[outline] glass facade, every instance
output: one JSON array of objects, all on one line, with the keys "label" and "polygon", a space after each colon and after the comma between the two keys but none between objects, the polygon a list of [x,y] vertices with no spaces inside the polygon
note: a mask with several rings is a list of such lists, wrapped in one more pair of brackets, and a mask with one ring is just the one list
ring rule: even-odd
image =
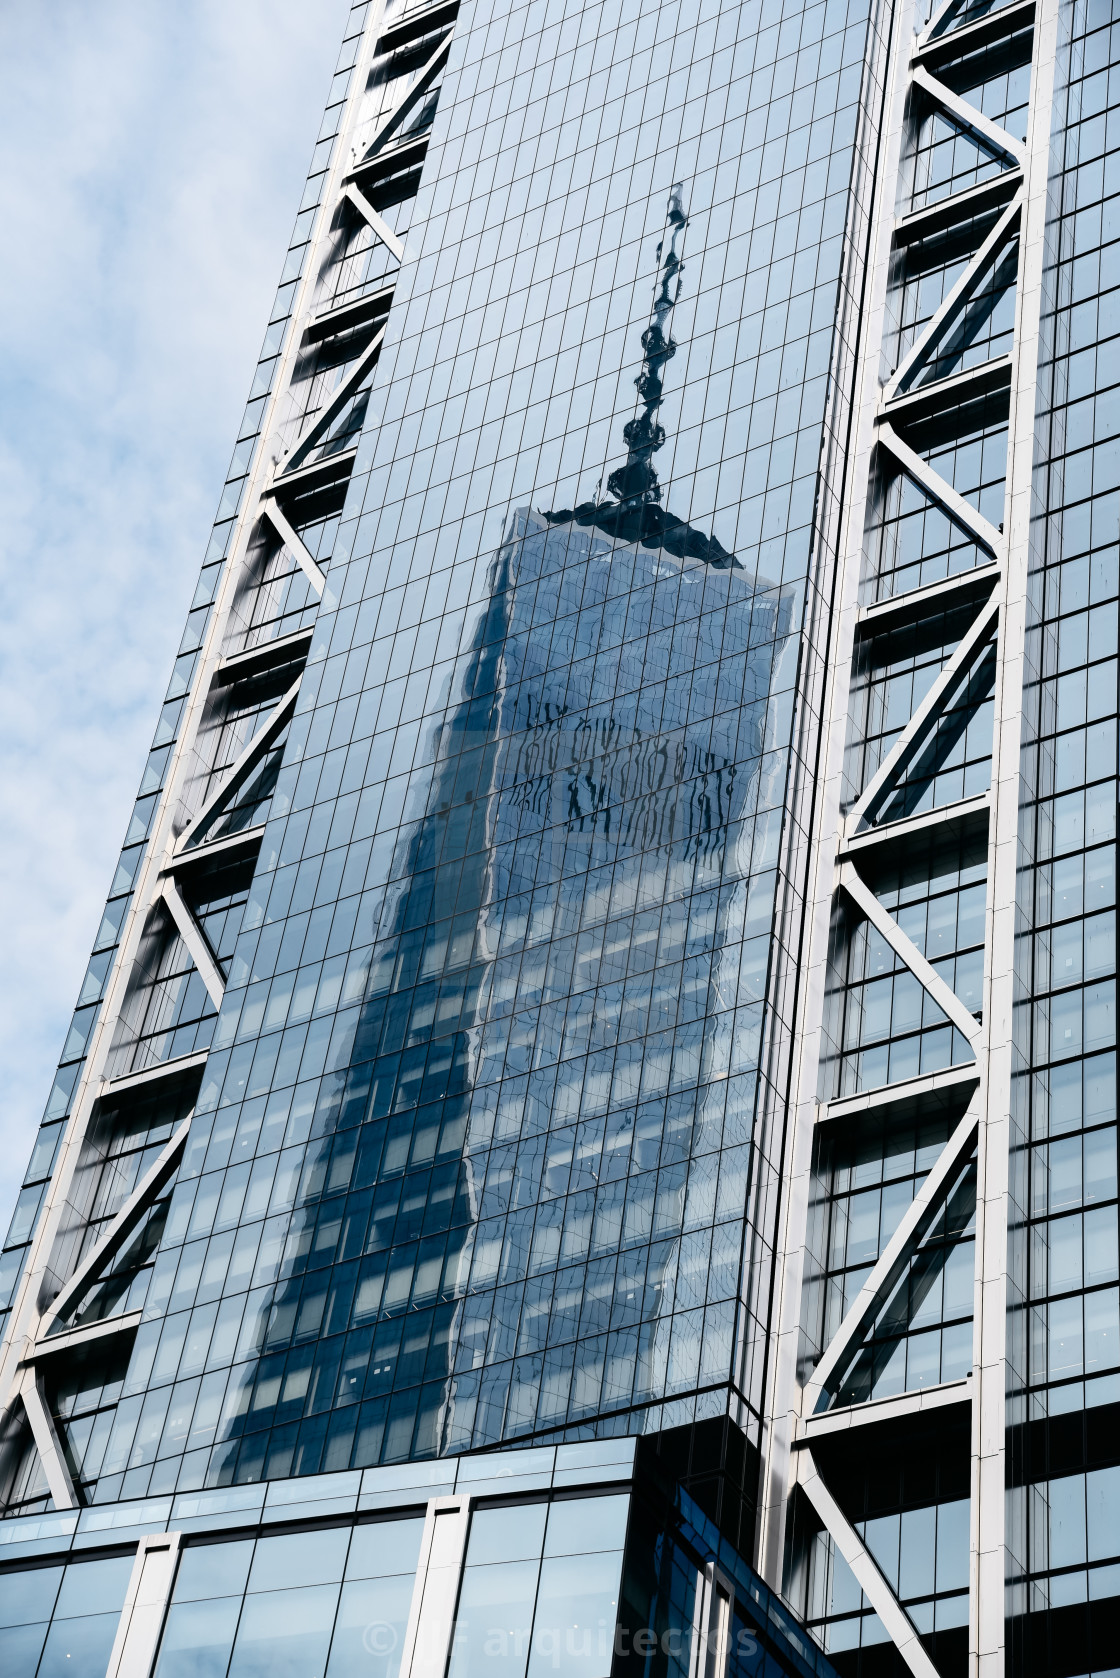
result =
[{"label": "glass facade", "polygon": [[1109,1492],[1120,1473],[1114,1421],[1120,1401],[1120,1272],[1117,1267],[1116,1019],[1117,595],[1120,585],[1117,543],[1120,474],[1112,462],[1117,426],[1109,418],[1114,285],[1111,215],[1117,141],[1109,136],[1109,66],[1117,56],[1108,12],[1075,5],[1062,17],[1055,96],[1035,452],[1035,498],[1027,636],[1018,945],[1018,1017],[1012,1186],[1014,1208],[1013,1291],[1009,1303],[1009,1480],[1014,1510],[1014,1636],[1021,1671],[1053,1661],[1055,1670],[1081,1674],[1108,1663],[1120,1604],[1120,1534]]},{"label": "glass facade", "polygon": [[208,553],[80,1000],[0,1262],[0,1605],[0,1655],[29,1677],[232,1678],[269,1671],[404,1678],[695,1678],[1108,1672],[1119,1592],[1112,1506],[1120,1353],[1115,1087],[1118,429],[1111,399],[1110,14],[1094,1],[749,0],[705,5],[390,3],[354,6]]}]

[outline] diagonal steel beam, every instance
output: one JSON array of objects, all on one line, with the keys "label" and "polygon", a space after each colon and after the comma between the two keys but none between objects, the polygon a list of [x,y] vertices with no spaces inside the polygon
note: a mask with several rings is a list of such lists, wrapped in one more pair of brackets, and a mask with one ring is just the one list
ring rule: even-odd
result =
[{"label": "diagonal steel beam", "polygon": [[941,1678],[924,1649],[916,1630],[871,1554],[821,1478],[811,1449],[805,1446],[797,1454],[797,1478],[803,1490],[915,1678]]},{"label": "diagonal steel beam", "polygon": [[48,1334],[52,1325],[70,1309],[87,1287],[93,1284],[130,1235],[151,1203],[163,1189],[178,1165],[191,1123],[189,1116],[179,1126],[97,1242],[42,1316],[36,1338],[40,1340]]},{"label": "diagonal steel beam", "polygon": [[376,363],[385,334],[384,324],[378,331],[307,430],[299,439],[283,462],[282,467],[270,487],[272,495],[284,487],[284,478],[297,469],[343,409]]},{"label": "diagonal steel beam", "polygon": [[344,188],[343,195],[354,207],[370,227],[379,240],[387,246],[398,262],[403,262],[405,253],[404,243],[394,231],[373,207],[355,183],[351,182]]},{"label": "diagonal steel beam", "polygon": [[930,347],[951,327],[967,306],[977,286],[993,265],[1002,250],[1018,232],[1023,200],[1021,190],[1011,201],[897,368],[882,392],[882,404],[889,403],[906,389]]},{"label": "diagonal steel beam", "polygon": [[61,1510],[79,1508],[79,1500],[45,1396],[42,1378],[34,1368],[28,1368],[24,1373],[19,1390],[55,1508]]},{"label": "diagonal steel beam", "polygon": [[922,954],[861,878],[852,862],[841,864],[839,884],[862,914],[876,929],[952,1023],[975,1049],[982,1028],[964,1004],[941,976]]},{"label": "diagonal steel beam", "polygon": [[261,511],[283,542],[292,552],[316,594],[321,599],[325,586],[325,575],[273,496],[265,496],[261,503]]},{"label": "diagonal steel beam", "polygon": [[844,828],[843,839],[853,837],[861,821],[869,819],[891,783],[910,763],[939,719],[943,709],[955,691],[969,675],[972,665],[983,652],[998,619],[999,601],[993,597],[982,606],[968,631],[915,711],[904,729],[849,813]]},{"label": "diagonal steel beam", "polygon": [[225,978],[204,934],[189,906],[183,898],[173,875],[166,875],[163,880],[161,895],[169,910],[178,931],[215,1007],[220,1010],[225,991]]},{"label": "diagonal steel beam", "polygon": [[210,796],[179,837],[175,845],[175,853],[181,855],[193,836],[206,821],[225,797],[246,779],[259,759],[272,744],[293,712],[300,685],[300,677],[292,685],[282,697],[261,728],[247,744],[230,769],[226,777]]},{"label": "diagonal steel beam", "polygon": [[962,531],[1000,563],[1005,559],[1005,542],[1002,534],[950,484],[930,467],[921,456],[900,438],[889,423],[880,423],[877,432],[877,442],[888,450],[928,497],[943,509]]},{"label": "diagonal steel beam", "polygon": [[437,72],[443,67],[450,49],[452,34],[451,29],[435,49],[420,71],[416,81],[397,101],[379,124],[370,143],[366,149],[366,156],[383,146],[398,125],[428,89]]},{"label": "diagonal steel beam", "polygon": [[928,23],[918,36],[913,49],[915,53],[921,52],[932,39],[944,20],[955,8],[961,0],[941,0],[941,4],[937,5]]},{"label": "diagonal steel beam", "polygon": [[1026,158],[1026,146],[936,78],[921,64],[912,71],[912,85],[920,88],[960,127],[969,131],[983,142],[986,147],[1004,156],[1020,167],[1024,166]]},{"label": "diagonal steel beam", "polygon": [[831,1391],[831,1385],[842,1372],[847,1358],[875,1321],[889,1297],[901,1279],[917,1247],[934,1222],[959,1172],[975,1143],[979,1119],[978,1087],[949,1139],[822,1355],[803,1393],[802,1412],[805,1417],[812,1416]]}]

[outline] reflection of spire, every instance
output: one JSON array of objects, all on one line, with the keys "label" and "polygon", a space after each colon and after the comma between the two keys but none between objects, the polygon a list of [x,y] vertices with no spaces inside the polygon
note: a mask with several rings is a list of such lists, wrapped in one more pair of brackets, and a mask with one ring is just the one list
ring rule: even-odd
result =
[{"label": "reflection of spire", "polygon": [[661,489],[651,456],[664,445],[666,433],[656,417],[663,395],[662,370],[676,352],[677,345],[665,328],[679,295],[683,264],[677,247],[687,225],[679,184],[672,187],[667,214],[668,250],[662,263],[665,238],[658,244],[659,281],[650,324],[642,335],[643,367],[635,381],[643,411],[622,428],[627,448],[627,462],[609,475],[606,488],[614,500],[584,502],[574,509],[545,513],[551,524],[575,523],[584,526],[594,525],[608,535],[624,542],[639,542],[647,548],[662,548],[677,557],[700,559],[719,568],[741,568],[741,563],[724,549],[715,537],[704,534],[661,506]]}]

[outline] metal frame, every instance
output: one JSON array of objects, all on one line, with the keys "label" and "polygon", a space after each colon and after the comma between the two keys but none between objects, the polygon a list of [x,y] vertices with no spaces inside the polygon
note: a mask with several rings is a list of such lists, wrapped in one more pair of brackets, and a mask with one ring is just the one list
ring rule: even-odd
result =
[{"label": "metal frame", "polygon": [[[940,33],[956,1],[947,0],[916,36],[904,4],[876,196],[872,264],[842,564],[833,627],[813,899],[799,1036],[801,1045],[776,1286],[777,1347],[767,1399],[759,1538],[761,1568],[772,1586],[782,1588],[789,1500],[799,1488],[847,1561],[915,1678],[932,1678],[934,1669],[897,1598],[827,1487],[811,1447],[819,1437],[969,1403],[972,1417],[970,1668],[975,1675],[1002,1671],[1004,1628],[1004,1373],[1007,1243],[1006,1202],[1015,882],[1024,615],[1041,280],[1057,0],[1022,0],[959,30]],[[916,1100],[957,1102],[959,1117],[933,1169],[808,1378],[797,1370],[816,1126],[904,1108]],[[972,1045],[976,1063],[830,1102],[817,1097],[831,919],[840,892],[869,920]],[[966,1380],[867,1404],[828,1408],[847,1363],[899,1281],[974,1149],[978,1174],[974,1374]],[[865,852],[963,820],[987,821],[989,853],[983,1022],[971,1016],[878,902],[857,871]],[[860,640],[891,621],[908,622],[980,599],[970,629],[851,810],[842,804],[852,662]],[[989,558],[986,564],[860,610],[858,601],[867,499],[877,452],[884,451]],[[993,640],[998,661],[990,792],[878,827],[869,825],[885,796]],[[1009,386],[1010,427],[1003,525],[997,530],[899,436],[896,422]],[[1005,205],[956,284],[884,385],[879,372],[892,255],[908,241]],[[898,216],[895,205],[915,93],[1011,165],[1000,176],[926,209]],[[919,368],[1008,243],[1019,241],[1013,354],[920,387],[912,384]],[[996,127],[940,81],[930,68],[968,47],[1001,40],[1034,26],[1028,143]]]},{"label": "metal frame", "polygon": [[[372,6],[365,24],[339,133],[272,390],[262,420],[261,439],[233,529],[224,576],[213,608],[178,737],[120,938],[120,944],[46,1197],[0,1351],[0,1414],[10,1424],[21,1407],[32,1430],[56,1506],[73,1507],[78,1501],[43,1394],[39,1362],[83,1341],[132,1327],[132,1312],[79,1331],[47,1335],[56,1318],[98,1274],[175,1169],[187,1134],[187,1120],[89,1255],[71,1276],[55,1277],[50,1266],[83,1142],[99,1096],[157,1083],[205,1063],[206,1054],[181,1058],[124,1078],[105,1081],[104,1068],[146,922],[156,904],[165,903],[216,1005],[224,993],[225,979],[179,889],[177,876],[216,854],[249,853],[262,828],[192,847],[190,842],[219,802],[247,777],[293,713],[300,684],[293,683],[202,808],[177,832],[182,802],[194,773],[195,745],[212,688],[237,660],[225,660],[221,651],[252,538],[264,518],[289,549],[321,599],[326,578],[289,521],[278,499],[319,476],[347,479],[357,452],[352,447],[308,468],[305,459],[374,366],[384,337],[384,324],[278,468],[265,443],[279,431],[284,402],[304,344],[372,317],[392,300],[395,281],[338,311],[312,309],[317,276],[332,241],[331,227],[343,199],[353,204],[400,259],[404,247],[353,183],[355,139],[363,152],[383,146],[419,99],[428,92],[447,59],[453,26],[445,17],[447,32],[408,89],[387,112],[371,121],[362,111],[370,66],[377,53],[385,3]],[[275,650],[287,652],[289,640],[309,643],[307,632],[275,644]]]},{"label": "metal frame", "polygon": [[731,1638],[731,1621],[734,1598],[734,1585],[713,1560],[708,1560],[697,1575],[690,1653],[689,1678],[724,1678],[727,1672]]}]

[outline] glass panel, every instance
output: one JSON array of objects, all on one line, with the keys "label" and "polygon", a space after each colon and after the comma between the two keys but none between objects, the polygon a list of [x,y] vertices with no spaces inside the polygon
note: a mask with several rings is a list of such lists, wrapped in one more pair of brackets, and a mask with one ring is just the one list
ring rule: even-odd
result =
[{"label": "glass panel", "polygon": [[499,1678],[522,1678],[528,1660],[539,1565],[536,1560],[470,1566],[465,1569],[458,1607],[449,1678],[483,1678],[483,1674]]},{"label": "glass panel", "polygon": [[119,1621],[119,1608],[112,1612],[66,1619],[55,1619],[48,1635],[39,1668],[39,1678],[104,1678]]},{"label": "glass panel", "polygon": [[239,1596],[215,1600],[173,1603],[169,1610],[154,1678],[224,1678],[241,1608],[241,1600]]},{"label": "glass panel", "polygon": [[405,1574],[382,1579],[363,1579],[343,1585],[326,1678],[397,1678],[413,1589],[413,1575]]},{"label": "glass panel", "polygon": [[325,1668],[339,1591],[337,1584],[251,1594],[246,1597],[230,1669],[230,1678],[321,1678]]}]

